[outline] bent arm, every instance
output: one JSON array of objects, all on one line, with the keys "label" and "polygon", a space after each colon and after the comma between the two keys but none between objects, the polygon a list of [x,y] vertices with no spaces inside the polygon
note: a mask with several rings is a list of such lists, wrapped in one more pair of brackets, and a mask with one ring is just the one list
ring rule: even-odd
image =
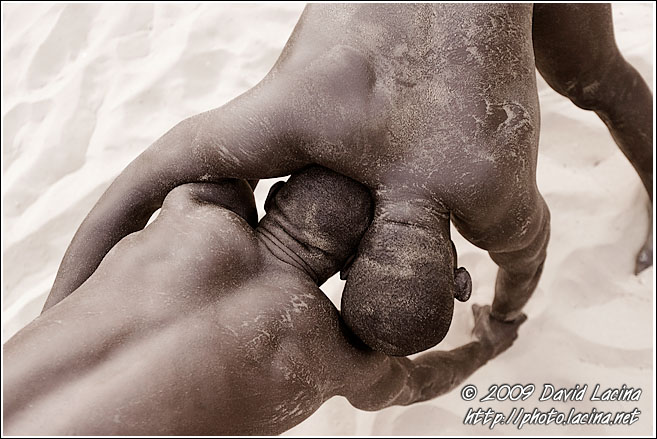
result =
[{"label": "bent arm", "polygon": [[370,357],[370,366],[364,376],[359,377],[347,387],[346,396],[355,407],[365,410],[377,410],[393,405],[408,405],[437,397],[452,390],[488,361],[509,348],[517,337],[518,327],[527,319],[524,314],[509,322],[501,322],[491,317],[490,306],[481,307],[475,304],[472,308],[475,321],[473,334],[477,340],[450,351],[434,351],[425,353],[413,360],[402,357],[388,357],[381,355],[377,358]]},{"label": "bent arm", "polygon": [[407,380],[402,393],[393,401],[391,405],[407,405],[432,399],[449,392],[455,388],[493,357],[493,348],[480,341],[475,341],[450,351],[437,351],[424,354],[412,361]]},{"label": "bent arm", "polygon": [[382,362],[374,382],[368,385],[367,388],[355,391],[346,396],[352,405],[360,410],[374,411],[395,405],[407,405],[431,399],[447,393],[456,387],[493,357],[493,349],[490,345],[480,341],[475,341],[450,351],[434,351],[426,353],[413,360],[403,357],[388,357]]},{"label": "bent arm", "polygon": [[158,209],[169,191],[181,184],[197,182],[216,182],[224,178],[254,179],[283,176],[306,165],[305,161],[291,151],[290,145],[294,144],[289,137],[284,108],[276,103],[283,101],[284,87],[258,86],[224,106],[192,117],[181,122],[159,139],[129,165],[108,188],[79,227],[63,258],[52,289],[44,307],[45,311],[72,293],[93,273],[109,250],[125,236],[143,228],[154,211]]}]

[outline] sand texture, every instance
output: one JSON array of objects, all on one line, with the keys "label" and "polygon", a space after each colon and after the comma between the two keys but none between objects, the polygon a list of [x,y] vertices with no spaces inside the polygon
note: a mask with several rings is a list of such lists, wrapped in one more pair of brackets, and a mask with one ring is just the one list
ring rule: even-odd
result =
[{"label": "sand texture", "polygon": [[[303,4],[158,4],[3,4],[2,176],[3,218],[2,343],[39,314],[66,248],[81,221],[117,174],[152,142],[183,118],[221,105],[256,84],[273,65],[302,11]],[[552,213],[552,233],[543,277],[526,310],[529,317],[513,347],[466,380],[478,387],[481,396],[491,384],[534,383],[540,390],[545,382],[560,387],[588,384],[587,398],[580,402],[539,402],[537,393],[524,402],[463,402],[458,389],[434,401],[370,413],[353,409],[343,397],[333,398],[287,435],[561,435],[650,435],[653,427],[654,268],[634,276],[634,259],[649,227],[647,196],[639,179],[596,115],[579,109],[550,89],[540,77],[541,131],[537,181]],[[535,425],[518,430],[515,426],[465,426],[462,421],[469,407],[510,411],[515,408],[568,411],[630,411],[636,407],[641,411],[639,421],[630,426],[585,425],[581,426]],[[484,252],[467,243],[453,230],[460,265],[467,267],[473,278],[473,297],[468,304],[456,303],[454,322],[441,349],[448,349],[469,341],[472,324],[471,303],[491,303],[496,267]],[[653,86],[653,4],[618,4],[613,7],[617,41],[623,54]],[[591,402],[588,397],[597,382],[604,388],[626,386],[644,389],[638,402]],[[322,289],[338,304],[343,283],[334,277]],[[264,198],[272,181],[265,181],[256,190],[261,216]]]}]

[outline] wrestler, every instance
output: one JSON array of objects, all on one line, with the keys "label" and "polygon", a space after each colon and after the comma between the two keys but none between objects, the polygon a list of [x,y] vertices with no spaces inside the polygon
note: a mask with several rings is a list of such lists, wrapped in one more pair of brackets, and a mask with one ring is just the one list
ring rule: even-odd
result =
[{"label": "wrestler", "polygon": [[96,271],[77,290],[20,331],[4,345],[4,432],[13,435],[188,435],[279,434],[301,422],[334,395],[344,395],[357,409],[370,410],[428,400],[448,391],[512,344],[524,316],[511,324],[491,320],[488,308],[473,307],[475,341],[448,352],[431,351],[411,360],[404,357],[389,357],[365,347],[345,326],[334,306],[317,286],[338,270],[355,249],[371,218],[371,202],[367,189],[351,180],[321,168],[311,168],[294,177],[268,199],[268,213],[255,230],[248,224],[256,218],[251,188],[243,181],[181,185],[167,195],[158,218],[144,229],[122,239],[105,257]]},{"label": "wrestler", "polygon": [[[450,326],[456,286],[470,283],[466,270],[453,271],[456,255],[450,241],[450,220],[467,240],[487,251],[499,267],[491,313],[500,321],[515,320],[535,289],[543,267],[549,235],[549,211],[535,183],[539,117],[534,62],[551,85],[583,107],[597,111],[651,192],[652,178],[651,95],[644,82],[619,53],[614,43],[608,5],[475,4],[315,4],[307,6],[275,66],[258,85],[220,108],[186,119],[160,138],[119,175],[81,225],[67,251],[44,310],[70,294],[95,270],[105,253],[124,236],[143,227],[171,189],[186,182],[214,182],[227,177],[253,179],[284,176],[311,164],[319,164],[367,185],[375,202],[374,216],[348,273],[341,310],[346,323],[368,346],[391,355],[409,355],[440,343]],[[651,237],[638,256],[637,269],[645,268],[652,259]]]}]

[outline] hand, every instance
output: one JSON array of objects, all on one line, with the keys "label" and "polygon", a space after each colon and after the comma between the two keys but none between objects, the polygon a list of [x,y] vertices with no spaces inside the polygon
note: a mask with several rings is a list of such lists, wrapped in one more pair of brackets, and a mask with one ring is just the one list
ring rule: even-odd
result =
[{"label": "hand", "polygon": [[514,320],[506,322],[502,322],[492,317],[490,312],[492,308],[488,305],[481,307],[475,303],[472,308],[475,321],[473,335],[490,349],[492,358],[509,348],[517,337],[518,328],[527,318],[526,314],[522,314]]}]

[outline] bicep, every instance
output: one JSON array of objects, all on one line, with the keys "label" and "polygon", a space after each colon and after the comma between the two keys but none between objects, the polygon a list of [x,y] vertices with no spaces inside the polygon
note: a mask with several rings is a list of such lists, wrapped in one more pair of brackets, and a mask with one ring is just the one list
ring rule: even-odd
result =
[{"label": "bicep", "polygon": [[266,102],[269,98],[266,92],[254,92],[250,91],[224,106],[189,118],[181,122],[159,139],[131,163],[115,180],[89,215],[97,221],[105,222],[107,230],[118,233],[137,230],[143,227],[152,213],[161,206],[166,195],[177,186],[188,183],[213,183],[224,182],[226,178],[254,179],[284,176],[306,165],[306,161],[296,153],[290,144],[283,121],[284,117],[268,107]]}]

